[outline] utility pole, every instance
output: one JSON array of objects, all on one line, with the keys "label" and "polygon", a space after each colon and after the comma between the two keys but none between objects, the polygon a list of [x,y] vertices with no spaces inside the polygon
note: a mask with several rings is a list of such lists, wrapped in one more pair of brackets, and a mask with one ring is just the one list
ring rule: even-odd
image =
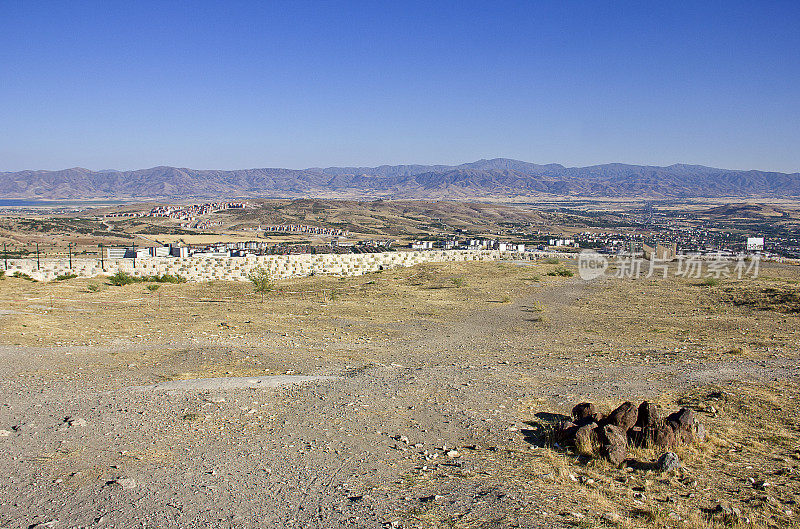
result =
[{"label": "utility pole", "polygon": [[103,244],[101,243],[99,244],[100,252],[101,270],[104,270],[104,265],[103,248]]},{"label": "utility pole", "polygon": [[40,258],[39,245],[37,241],[36,246],[37,265],[37,270],[40,270]]},{"label": "utility pole", "polygon": [[133,259],[133,267],[135,270],[136,266],[136,248],[135,241],[132,245]]},{"label": "utility pole", "polygon": [[4,241],[3,246],[4,260],[4,264],[5,270],[8,270],[8,258],[6,246],[6,244]]},{"label": "utility pole", "polygon": [[71,241],[68,245],[69,265],[69,269],[71,273],[72,271],[72,253],[71,251],[73,242],[72,244]]}]

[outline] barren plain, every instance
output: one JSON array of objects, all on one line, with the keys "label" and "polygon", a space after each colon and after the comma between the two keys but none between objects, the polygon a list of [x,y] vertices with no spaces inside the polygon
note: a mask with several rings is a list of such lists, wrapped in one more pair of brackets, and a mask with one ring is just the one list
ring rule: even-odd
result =
[{"label": "barren plain", "polygon": [[[262,304],[248,283],[166,283],[153,293],[140,284],[115,287],[99,281],[75,279],[44,284],[10,277],[0,281],[0,468],[0,527],[545,527],[593,526],[652,527],[793,526],[800,518],[800,439],[798,297],[798,267],[766,263],[759,278],[708,285],[688,279],[583,279],[546,275],[566,264],[503,262],[427,265],[350,278],[316,277],[280,281]],[[631,456],[644,464],[615,468],[601,459],[587,459],[547,441],[547,430],[578,401],[592,401],[607,411],[623,401],[650,399],[669,412],[683,405],[694,408],[710,433],[704,442],[676,449],[684,468],[665,474],[646,466],[660,455],[655,450],[634,450]]]}]

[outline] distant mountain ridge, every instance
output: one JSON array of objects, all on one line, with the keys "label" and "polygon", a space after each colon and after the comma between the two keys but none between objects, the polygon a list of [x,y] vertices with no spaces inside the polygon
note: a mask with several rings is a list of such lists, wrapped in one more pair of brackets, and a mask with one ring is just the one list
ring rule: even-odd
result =
[{"label": "distant mountain ridge", "polygon": [[92,171],[81,167],[55,171],[31,170],[0,173],[0,199],[123,199],[244,198],[267,197],[295,198],[302,197],[414,199],[462,199],[552,196],[679,198],[704,197],[800,197],[800,173],[785,173],[750,170],[728,170],[695,165],[677,164],[666,167],[621,164],[617,163],[584,167],[568,167],[558,164],[540,164],[500,158],[456,165],[399,165],[393,166],[312,168],[300,170],[273,168],[233,170],[200,170],[163,166],[130,171]]}]

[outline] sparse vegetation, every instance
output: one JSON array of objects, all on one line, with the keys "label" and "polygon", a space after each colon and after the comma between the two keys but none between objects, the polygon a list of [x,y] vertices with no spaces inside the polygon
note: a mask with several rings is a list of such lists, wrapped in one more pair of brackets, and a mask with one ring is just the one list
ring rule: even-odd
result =
[{"label": "sparse vegetation", "polygon": [[26,273],[21,272],[19,271],[15,271],[12,275],[12,277],[22,279],[33,282],[36,282],[36,280]]},{"label": "sparse vegetation", "polygon": [[274,283],[268,270],[260,266],[250,272],[248,279],[253,285],[255,291],[261,295],[261,303],[263,303],[265,294],[271,292],[274,288]]},{"label": "sparse vegetation", "polygon": [[450,279],[451,283],[457,288],[464,286],[465,282],[463,277],[454,277]]},{"label": "sparse vegetation", "polygon": [[764,286],[757,283],[740,285],[724,285],[716,292],[717,297],[724,302],[739,306],[750,307],[761,310],[772,310],[785,313],[800,313],[800,287],[790,283],[779,285]]},{"label": "sparse vegetation", "polygon": [[[90,440],[113,456],[102,464],[136,464],[133,458],[170,453],[173,435],[190,434],[201,449],[227,435],[250,454],[262,450],[257,431],[282,425],[282,442],[300,445],[298,438],[317,446],[341,438],[365,453],[377,441],[382,450],[369,452],[369,464],[392,464],[386,490],[375,491],[375,501],[396,510],[398,520],[409,519],[404,506],[425,512],[420,527],[481,527],[491,515],[503,527],[547,509],[543,524],[580,527],[720,527],[748,525],[713,511],[720,502],[730,502],[757,527],[788,526],[796,522],[784,514],[799,497],[792,477],[796,466],[798,401],[790,372],[795,317],[718,302],[727,289],[750,293],[763,303],[781,302],[799,289],[789,282],[727,281],[718,289],[697,288],[694,280],[576,282],[541,276],[557,266],[537,262],[497,267],[493,262],[441,263],[388,271],[381,276],[289,278],[259,311],[252,285],[244,282],[190,283],[165,287],[148,297],[147,290],[161,283],[112,290],[96,296],[73,295],[83,280],[46,286],[10,280],[2,288],[9,311],[0,339],[6,348],[18,343],[52,351],[58,371],[32,357],[49,413],[79,413],[92,422],[107,419],[115,424],[138,417],[120,392],[107,397],[113,406],[94,410],[95,403],[57,401],[61,384],[95,385],[96,377],[121,376],[135,384],[180,372],[173,379],[263,376],[288,372],[345,374],[353,378],[328,384],[324,391],[233,393],[204,392],[191,399],[160,399],[141,424],[169,434],[164,444],[154,444],[150,430],[120,430],[121,439],[100,433]],[[709,427],[708,443],[675,451],[687,467],[684,474],[666,475],[639,469],[623,470],[548,442],[534,444],[526,439],[539,412],[565,413],[560,401],[596,390],[599,381],[623,382],[674,410],[673,386],[670,376],[694,365],[753,364],[771,362],[764,382],[771,386],[773,374],[789,380],[751,403],[757,389],[722,383],[725,398],[710,398],[711,388],[689,403]],[[59,344],[90,344],[107,353],[89,370],[77,370],[84,359],[65,355]],[[36,464],[68,481],[70,473],[95,463],[79,451],[65,466],[61,460]],[[290,429],[309,417],[308,410],[336,427],[324,432]],[[262,453],[264,463],[284,482],[294,478],[273,461],[286,461],[279,450]],[[46,454],[35,443],[11,463],[13,471]],[[213,450],[214,469],[240,459],[239,453]],[[617,387],[599,395],[604,409],[614,408],[622,391]],[[797,267],[766,263],[766,271],[798,278]],[[633,459],[651,462],[661,455],[654,450],[631,448]],[[206,341],[201,347],[175,347],[187,335]],[[748,479],[771,481],[773,490],[758,490]],[[39,434],[56,440],[71,432],[52,429]],[[460,421],[464,411],[494,420]],[[452,461],[440,447],[445,443],[460,454]],[[432,500],[392,503],[392,498],[407,496]],[[456,289],[452,278],[463,278],[470,288]],[[368,486],[355,477],[356,497]],[[74,369],[74,383],[61,375],[67,367]],[[26,377],[14,382],[32,393]],[[450,511],[450,498],[466,507]],[[163,307],[155,311],[158,293],[164,295]],[[619,517],[616,524],[602,518],[609,513]],[[120,347],[115,340],[130,340],[131,348]],[[702,377],[729,377],[710,370]],[[129,456],[115,449],[123,441]],[[76,488],[86,498],[95,491]],[[370,438],[360,439],[366,423]],[[744,371],[743,376],[756,378],[756,371]],[[142,471],[140,484],[153,475]],[[242,353],[242,341],[254,344]],[[393,438],[408,435],[408,444]]]},{"label": "sparse vegetation", "polygon": [[153,283],[146,285],[146,289],[151,293],[157,291],[160,287],[161,285],[157,283]]},{"label": "sparse vegetation", "polygon": [[63,281],[71,279],[78,277],[76,274],[68,273],[67,274],[63,274],[56,277],[54,281]]},{"label": "sparse vegetation", "polygon": [[123,271],[119,271],[109,278],[110,283],[115,286],[122,286],[134,283],[141,280]]},{"label": "sparse vegetation", "polygon": [[98,284],[94,283],[91,283],[87,285],[87,289],[90,293],[91,292],[95,293],[100,291],[100,287]]},{"label": "sparse vegetation", "polygon": [[571,277],[575,274],[572,271],[562,267],[560,267],[546,273],[547,276],[570,277]]},{"label": "sparse vegetation", "polygon": [[123,271],[119,271],[108,279],[113,286],[122,286],[134,283],[172,283],[174,284],[187,282],[185,278],[178,276],[166,274],[140,277],[131,275]]},{"label": "sparse vegetation", "polygon": [[549,257],[544,259],[541,261],[545,264],[554,265],[560,264],[560,260],[557,258],[553,257]]},{"label": "sparse vegetation", "polygon": [[180,283],[184,283],[188,280],[180,276],[167,274],[160,275],[148,276],[142,280],[146,282],[165,283],[176,284]]},{"label": "sparse vegetation", "polygon": [[698,283],[700,287],[701,286],[713,287],[718,286],[721,282],[722,281],[718,278],[714,277],[707,277]]}]

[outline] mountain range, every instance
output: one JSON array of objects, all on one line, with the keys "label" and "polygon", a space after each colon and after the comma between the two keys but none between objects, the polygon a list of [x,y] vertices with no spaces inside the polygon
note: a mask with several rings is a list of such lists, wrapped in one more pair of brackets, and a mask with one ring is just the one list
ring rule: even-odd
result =
[{"label": "mountain range", "polygon": [[765,197],[800,197],[800,173],[783,173],[752,170],[728,170],[695,165],[676,164],[665,167],[621,164],[617,163],[584,167],[568,167],[558,164],[538,164],[502,158],[455,165],[384,165],[376,167],[345,167],[311,168],[299,170],[274,168],[231,170],[199,170],[164,166],[128,171],[94,171],[76,168],[55,171],[33,170],[0,173],[0,198],[13,199],[69,200],[94,199],[144,200],[243,198],[267,197],[296,198],[301,197],[419,199],[509,199],[542,196],[678,198]]}]

